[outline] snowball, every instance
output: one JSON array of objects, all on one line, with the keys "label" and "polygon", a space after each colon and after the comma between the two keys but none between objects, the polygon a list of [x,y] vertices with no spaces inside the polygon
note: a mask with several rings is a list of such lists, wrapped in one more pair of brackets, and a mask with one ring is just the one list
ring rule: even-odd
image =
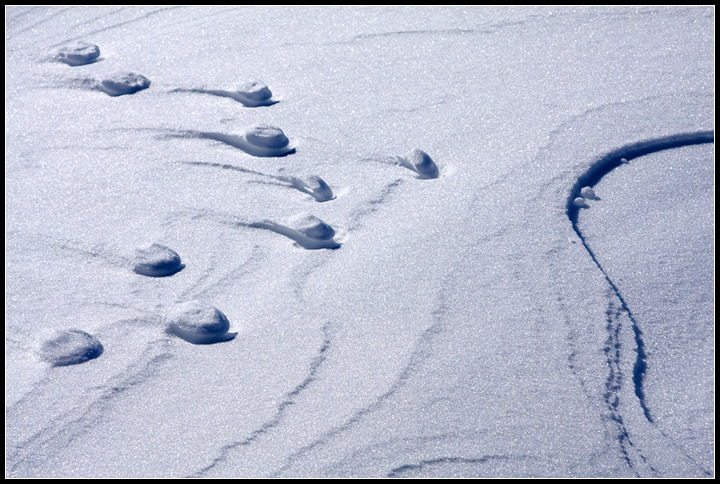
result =
[{"label": "snowball", "polygon": [[588,186],[581,188],[581,196],[587,199],[595,200],[599,200],[599,199],[592,188]]},{"label": "snowball", "polygon": [[266,148],[282,148],[288,145],[289,141],[281,129],[270,125],[258,124],[251,127],[246,131],[245,135],[247,142],[255,146]]},{"label": "snowball", "polygon": [[81,41],[61,47],[58,51],[56,58],[60,61],[72,66],[76,66],[88,64],[94,62],[99,58],[100,50],[98,46],[93,44]]},{"label": "snowball", "polygon": [[55,366],[65,366],[79,364],[98,357],[103,353],[103,345],[93,336],[81,330],[75,329],[66,329],[68,330],[58,331],[53,337],[42,343],[39,352],[41,359]]},{"label": "snowball", "polygon": [[238,87],[237,93],[240,97],[242,102],[247,101],[247,104],[255,105],[259,105],[264,102],[269,100],[272,96],[272,93],[267,85],[259,81],[251,81],[239,88]]},{"label": "snowball", "polygon": [[130,72],[118,72],[102,80],[100,84],[100,89],[107,94],[111,96],[117,96],[131,94],[147,88],[150,86],[151,81],[141,74]]},{"label": "snowball", "polygon": [[232,136],[222,136],[225,142],[237,147],[254,156],[268,157],[281,156],[294,152],[295,147],[289,143],[289,139],[280,128],[266,124],[256,124],[247,128],[240,137]]},{"label": "snowball", "polygon": [[577,207],[587,207],[587,205],[585,199],[582,197],[577,197],[573,200],[573,204]]},{"label": "snowball", "polygon": [[302,178],[291,177],[290,181],[292,186],[312,196],[317,202],[323,202],[331,200],[335,198],[335,196],[332,190],[326,182],[321,177],[314,175]]},{"label": "snowball", "polygon": [[423,178],[437,178],[439,175],[439,170],[437,166],[427,153],[421,150],[416,149],[407,157],[416,172]]},{"label": "snowball", "polygon": [[313,215],[306,214],[302,214],[290,220],[291,222],[291,228],[312,239],[319,240],[328,240],[335,236],[335,231],[332,227]]},{"label": "snowball", "polygon": [[193,344],[208,344],[226,341],[233,339],[237,333],[229,333],[230,325],[228,319],[223,313],[214,307],[198,301],[190,301],[176,306],[168,315],[168,331]]},{"label": "snowball", "polygon": [[175,251],[165,246],[155,243],[149,246],[136,249],[133,271],[139,274],[152,277],[162,277],[172,275],[179,271],[184,267],[181,263],[181,258]]}]

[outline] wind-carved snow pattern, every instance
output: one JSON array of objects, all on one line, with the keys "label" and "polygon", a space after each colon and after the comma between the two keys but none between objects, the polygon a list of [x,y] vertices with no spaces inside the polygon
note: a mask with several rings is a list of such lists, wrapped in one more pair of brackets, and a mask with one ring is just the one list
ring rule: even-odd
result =
[{"label": "wind-carved snow pattern", "polygon": [[196,93],[205,94],[232,99],[242,104],[247,107],[259,107],[270,106],[279,102],[281,100],[274,96],[268,86],[262,82],[255,80],[247,83],[236,89],[231,89],[189,88],[191,89],[179,88],[170,91],[174,93]]},{"label": "wind-carved snow pattern", "polygon": [[224,445],[220,450],[220,455],[213,460],[210,464],[187,477],[203,477],[210,471],[217,466],[228,459],[229,454],[235,449],[250,445],[262,436],[267,433],[280,424],[287,411],[294,405],[297,398],[302,393],[317,379],[317,375],[327,359],[327,354],[331,348],[331,323],[327,322],[322,328],[323,337],[323,341],[315,356],[310,363],[309,369],[305,378],[289,392],[285,394],[276,411],[272,419],[250,433],[247,438]]},{"label": "wind-carved snow pattern", "polygon": [[592,188],[606,175],[613,170],[639,157],[663,150],[708,143],[714,143],[714,131],[699,131],[698,132],[677,134],[630,144],[614,150],[602,156],[586,171],[578,178],[571,190],[567,200],[566,212],[574,230],[594,263],[602,273],[612,292],[620,303],[618,308],[611,302],[606,313],[606,326],[607,338],[604,350],[609,371],[605,386],[606,390],[603,397],[610,414],[610,418],[618,427],[618,439],[623,456],[629,466],[635,470],[630,454],[634,450],[653,473],[657,473],[640,451],[634,447],[624,422],[619,403],[620,395],[624,380],[620,365],[622,346],[619,335],[621,331],[623,314],[630,321],[634,338],[636,355],[633,370],[632,380],[636,397],[645,417],[650,424],[655,424],[652,414],[647,404],[643,385],[647,367],[647,357],[642,331],[620,290],[608,274],[589,245],[578,225],[579,210],[591,208],[586,200],[600,200]]}]

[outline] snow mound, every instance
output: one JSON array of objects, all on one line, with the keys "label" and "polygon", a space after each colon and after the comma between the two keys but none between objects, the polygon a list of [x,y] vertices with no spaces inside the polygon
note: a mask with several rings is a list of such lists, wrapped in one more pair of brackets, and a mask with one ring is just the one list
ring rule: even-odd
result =
[{"label": "snow mound", "polygon": [[287,225],[283,225],[272,221],[262,221],[249,224],[249,227],[265,229],[285,236],[293,240],[299,245],[305,249],[309,250],[326,249],[336,249],[341,246],[341,242],[336,236],[336,231],[334,228],[315,216],[308,214],[300,214],[288,220]]},{"label": "snow mound", "polygon": [[439,174],[439,170],[436,164],[428,154],[419,149],[414,149],[407,157],[398,157],[399,164],[417,173],[419,178],[426,179],[431,179],[438,178]]},{"label": "snow mound", "polygon": [[162,277],[174,274],[184,268],[179,255],[173,250],[165,246],[155,243],[151,245],[137,249],[135,255],[133,271],[139,274],[152,277]]},{"label": "snow mound", "polygon": [[98,357],[103,353],[103,346],[95,337],[81,330],[75,329],[68,329],[66,330],[58,331],[54,336],[42,343],[39,352],[41,359],[55,366],[66,366],[79,364]]},{"label": "snow mound", "polygon": [[56,56],[57,60],[71,66],[77,66],[89,64],[97,61],[100,55],[100,50],[97,45],[82,41],[78,41],[71,44],[66,45],[58,49]]},{"label": "snow mound", "polygon": [[267,124],[256,124],[247,128],[238,139],[237,147],[254,156],[265,157],[283,156],[294,151],[294,147],[281,129],[277,127]]},{"label": "snow mound", "polygon": [[248,107],[255,107],[272,105],[279,101],[275,98],[274,99],[271,91],[266,84],[260,81],[251,81],[238,88],[237,91],[229,93],[229,96]]},{"label": "snow mound", "polygon": [[230,325],[226,316],[216,308],[199,301],[191,301],[179,304],[169,313],[167,331],[193,344],[209,344],[231,340],[236,336],[237,332],[229,333]]},{"label": "snow mound", "polygon": [[321,178],[315,175],[304,177],[290,177],[288,180],[291,186],[311,196],[318,202],[323,202],[331,200],[335,198],[335,195],[329,185]]},{"label": "snow mound", "polygon": [[149,87],[152,81],[140,74],[132,72],[119,72],[111,75],[100,82],[99,87],[102,91],[111,96],[120,96],[134,93]]},{"label": "snow mound", "polygon": [[599,200],[601,199],[597,196],[592,188],[588,186],[582,188],[580,193],[583,198],[586,199],[595,200]]},{"label": "snow mound", "polygon": [[263,124],[258,124],[252,126],[245,131],[245,138],[251,145],[263,148],[276,149],[284,148],[288,145],[289,141],[282,130],[274,126]]},{"label": "snow mound", "polygon": [[310,238],[318,240],[328,240],[335,236],[335,231],[332,227],[313,215],[307,214],[302,214],[291,219],[291,228]]},{"label": "snow mound", "polygon": [[574,206],[584,208],[588,208],[585,198],[581,197],[575,197],[573,201]]}]

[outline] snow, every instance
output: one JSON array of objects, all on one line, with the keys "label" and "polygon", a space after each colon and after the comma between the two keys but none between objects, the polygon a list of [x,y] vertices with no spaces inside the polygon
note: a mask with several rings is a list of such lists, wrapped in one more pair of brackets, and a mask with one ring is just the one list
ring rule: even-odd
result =
[{"label": "snow", "polygon": [[[97,7],[6,7],[6,477],[120,478],[131,477],[714,477],[714,7],[253,7]],[[158,278],[135,272],[138,257],[182,269]]]},{"label": "snow", "polygon": [[238,334],[229,332],[230,324],[226,316],[216,308],[200,301],[189,301],[179,304],[171,310],[168,316],[168,332],[176,335],[185,340],[194,344],[211,344],[231,340]]}]

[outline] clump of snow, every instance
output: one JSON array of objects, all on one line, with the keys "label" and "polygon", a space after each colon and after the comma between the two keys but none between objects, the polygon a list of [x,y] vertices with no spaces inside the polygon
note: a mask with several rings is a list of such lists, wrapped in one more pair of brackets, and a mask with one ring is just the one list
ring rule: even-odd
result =
[{"label": "clump of snow", "polygon": [[294,147],[281,128],[267,124],[256,124],[247,128],[240,137],[238,147],[250,154],[255,156],[266,157],[283,156],[294,151]]},{"label": "clump of snow", "polygon": [[278,102],[277,99],[273,98],[271,90],[269,89],[267,85],[260,81],[251,81],[238,88],[236,92],[233,93],[236,100],[249,107],[267,106]]},{"label": "clump of snow", "polygon": [[342,243],[336,237],[336,230],[325,222],[313,215],[307,214],[301,214],[289,219],[286,225],[267,220],[248,224],[251,227],[269,230],[285,236],[293,240],[299,245],[307,250],[328,249],[336,249],[340,247]]},{"label": "clump of snow", "polygon": [[577,207],[580,207],[587,208],[588,206],[586,202],[585,198],[581,197],[577,197],[573,200],[573,204]]},{"label": "clump of snow", "polygon": [[189,301],[178,305],[170,311],[167,317],[168,322],[167,331],[193,344],[209,344],[231,340],[236,336],[236,332],[229,332],[230,324],[226,316],[217,308],[199,301]]},{"label": "clump of snow", "polygon": [[117,72],[102,80],[99,86],[100,90],[111,96],[118,96],[132,94],[149,87],[152,81],[140,74],[132,72]]},{"label": "clump of snow", "polygon": [[291,219],[292,228],[310,238],[318,240],[328,240],[335,236],[335,231],[332,227],[313,215],[307,214],[302,214]]},{"label": "clump of snow", "polygon": [[97,61],[100,55],[100,50],[98,46],[84,41],[79,41],[72,43],[59,48],[55,58],[59,61],[72,66],[77,66],[89,64]]},{"label": "clump of snow", "polygon": [[439,168],[429,155],[425,152],[419,149],[415,149],[410,154],[405,157],[400,157],[396,158],[398,164],[405,167],[418,174],[419,178],[426,179],[431,179],[438,178],[439,174]]},{"label": "clump of snow", "polygon": [[84,331],[77,329],[66,329],[55,333],[51,338],[43,342],[39,350],[39,354],[41,359],[55,366],[66,366],[79,364],[98,357],[103,353],[103,345],[93,336]]},{"label": "clump of snow", "polygon": [[258,124],[249,128],[245,133],[246,140],[252,145],[259,147],[275,149],[282,148],[288,145],[289,141],[282,130],[279,128],[274,126],[262,124]]},{"label": "clump of snow", "polygon": [[323,202],[331,200],[335,198],[333,191],[329,185],[320,177],[315,175],[304,177],[289,177],[288,180],[292,187],[310,195],[318,202]]},{"label": "clump of snow", "polygon": [[163,245],[154,243],[149,246],[138,248],[135,253],[134,265],[133,270],[139,274],[152,277],[162,277],[172,275],[179,271],[184,267],[181,263],[181,258],[175,251]]},{"label": "clump of snow", "polygon": [[600,199],[595,193],[592,187],[587,186],[582,188],[580,193],[583,198],[586,199],[594,200],[598,200]]}]

